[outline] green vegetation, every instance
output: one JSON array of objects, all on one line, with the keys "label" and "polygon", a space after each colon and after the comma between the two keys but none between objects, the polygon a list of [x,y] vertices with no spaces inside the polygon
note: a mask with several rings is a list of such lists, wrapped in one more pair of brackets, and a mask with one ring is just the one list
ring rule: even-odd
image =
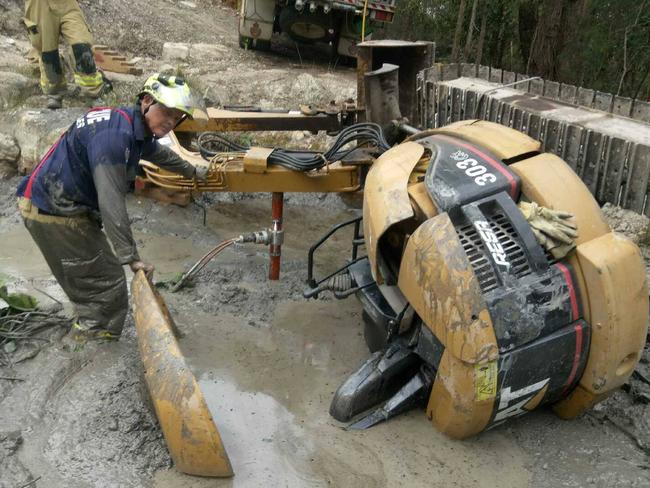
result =
[{"label": "green vegetation", "polygon": [[395,21],[386,30],[387,37],[415,40],[431,40],[437,43],[437,61],[477,63],[604,91],[635,98],[650,99],[650,0],[399,0]]}]

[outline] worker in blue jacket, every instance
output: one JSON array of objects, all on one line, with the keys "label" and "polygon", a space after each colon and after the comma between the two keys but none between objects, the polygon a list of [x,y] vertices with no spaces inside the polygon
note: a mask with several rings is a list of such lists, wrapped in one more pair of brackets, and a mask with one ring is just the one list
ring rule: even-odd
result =
[{"label": "worker in blue jacket", "polygon": [[106,107],[94,108],[75,121],[51,148],[32,172],[18,186],[19,206],[26,227],[43,254],[52,272],[74,305],[76,314],[72,335],[79,339],[98,338],[117,339],[121,334],[128,307],[127,286],[123,266],[128,264],[133,272],[143,270],[150,278],[154,268],[141,260],[130,227],[125,198],[129,183],[135,176],[139,160],[143,158],[163,168],[190,178],[204,179],[208,169],[194,167],[158,141],[187,117],[192,117],[194,110],[190,89],[181,78],[155,74],[148,78],[133,107],[115,108]]}]

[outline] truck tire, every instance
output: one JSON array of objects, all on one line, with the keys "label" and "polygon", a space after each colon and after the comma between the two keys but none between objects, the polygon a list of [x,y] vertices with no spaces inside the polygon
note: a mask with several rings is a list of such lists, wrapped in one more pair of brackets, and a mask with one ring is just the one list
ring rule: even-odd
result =
[{"label": "truck tire", "polygon": [[262,51],[269,51],[271,48],[271,40],[265,40],[257,39],[245,36],[239,35],[239,44],[240,48],[247,49]]},{"label": "truck tire", "polygon": [[287,33],[293,40],[304,43],[327,42],[336,38],[336,28],[331,14],[326,14],[322,11],[318,11],[313,13],[302,11],[301,13],[291,6],[281,10],[279,18],[279,24],[282,31]]}]

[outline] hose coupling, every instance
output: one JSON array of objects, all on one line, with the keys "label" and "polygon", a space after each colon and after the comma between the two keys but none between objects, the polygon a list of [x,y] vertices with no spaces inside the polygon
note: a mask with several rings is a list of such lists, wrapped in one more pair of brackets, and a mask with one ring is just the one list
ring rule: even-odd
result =
[{"label": "hose coupling", "polygon": [[269,229],[270,239],[270,244],[276,246],[280,246],[283,244],[284,240],[284,230],[273,229]]},{"label": "hose coupling", "polygon": [[242,234],[235,239],[235,243],[249,243],[265,245],[273,245],[278,246],[283,244],[284,238],[284,231],[276,229],[265,229],[246,234]]},{"label": "hose coupling", "polygon": [[270,244],[271,240],[269,230],[261,230],[241,235],[237,238],[236,238],[235,242],[240,243],[250,243],[266,245]]}]

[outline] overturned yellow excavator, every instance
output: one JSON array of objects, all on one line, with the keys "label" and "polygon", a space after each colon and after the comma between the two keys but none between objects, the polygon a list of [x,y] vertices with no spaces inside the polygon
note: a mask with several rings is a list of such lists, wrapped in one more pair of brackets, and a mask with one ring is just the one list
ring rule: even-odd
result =
[{"label": "overturned yellow excavator", "polygon": [[[347,162],[351,151],[333,151],[327,162],[304,172],[277,163],[282,154],[262,149],[241,148],[210,155],[211,174],[202,187],[148,165],[146,178],[163,186],[209,191],[349,191],[357,189],[365,175],[363,215],[333,229],[310,249],[307,298],[329,291],[340,299],[355,293],[364,308],[365,336],[372,355],[335,393],[330,411],[339,422],[354,421],[350,428],[365,428],[421,404],[436,429],[454,438],[466,438],[547,403],[563,418],[574,418],[619,388],[632,374],[645,342],[648,318],[648,296],[643,260],[635,244],[610,230],[593,196],[566,163],[550,153],[540,153],[540,143],[523,134],[491,122],[471,120],[415,134],[389,149],[382,135],[370,137],[373,148]],[[225,477],[233,473],[219,435],[192,379],[179,380],[171,372],[174,366],[189,373],[178,357],[171,318],[143,276],[136,276],[133,289],[136,322],[150,389],[173,458],[183,472]],[[316,251],[335,231],[349,225],[355,226],[351,258],[336,272],[317,281],[313,272]],[[549,224],[569,222],[576,231],[567,242],[552,242],[530,215],[531,206]],[[172,148],[198,161],[172,138]],[[192,406],[189,416],[178,411]]]},{"label": "overturned yellow excavator", "polygon": [[[466,438],[545,404],[552,404],[555,412],[563,418],[574,418],[613,392],[631,376],[645,343],[648,318],[648,297],[644,263],[637,246],[629,240],[611,232],[593,196],[565,162],[550,153],[540,153],[540,143],[512,129],[486,121],[463,121],[435,130],[418,133],[383,154],[372,166],[365,181],[362,227],[368,257],[351,259],[338,274],[318,282],[312,278],[310,296],[329,290],[339,297],[355,292],[365,309],[366,339],[373,354],[336,392],[329,412],[339,421],[348,421],[374,408],[350,427],[365,428],[422,403],[435,428],[454,438]],[[558,253],[541,245],[544,239],[524,210],[530,202],[545,208],[552,221],[571,214],[578,234],[571,246]]]}]

